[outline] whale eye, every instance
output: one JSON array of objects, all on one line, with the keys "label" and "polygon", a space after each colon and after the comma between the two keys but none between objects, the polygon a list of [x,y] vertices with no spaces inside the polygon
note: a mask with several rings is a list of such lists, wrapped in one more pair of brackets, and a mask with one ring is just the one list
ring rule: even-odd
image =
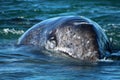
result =
[{"label": "whale eye", "polygon": [[51,37],[47,40],[51,41],[55,41],[56,39],[56,37],[54,36],[49,36]]},{"label": "whale eye", "polygon": [[48,36],[48,40],[51,41],[55,41],[56,39],[56,33],[55,35],[56,31],[57,30],[54,30],[50,32]]},{"label": "whale eye", "polygon": [[48,48],[52,49],[56,47],[57,45],[57,41],[55,31],[52,31],[48,36],[47,40],[47,44]]}]

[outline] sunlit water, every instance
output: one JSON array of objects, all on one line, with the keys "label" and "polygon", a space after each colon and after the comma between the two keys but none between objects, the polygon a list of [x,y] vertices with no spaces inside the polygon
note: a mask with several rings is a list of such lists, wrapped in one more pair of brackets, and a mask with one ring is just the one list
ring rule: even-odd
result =
[{"label": "sunlit water", "polygon": [[14,0],[1,0],[0,3],[0,80],[120,80],[120,61],[105,60],[101,60],[100,62],[92,64],[84,63],[85,62],[82,63],[78,61],[73,61],[69,59],[60,58],[44,55],[44,53],[40,53],[39,51],[33,51],[27,48],[23,47],[18,48],[16,45],[17,39],[29,28],[35,24],[41,21],[52,17],[68,15],[78,15],[87,17],[97,22],[105,31],[107,35],[111,41],[113,45],[113,49],[116,50],[120,50],[120,14],[120,4],[119,6],[120,1],[118,0],[65,0]]}]

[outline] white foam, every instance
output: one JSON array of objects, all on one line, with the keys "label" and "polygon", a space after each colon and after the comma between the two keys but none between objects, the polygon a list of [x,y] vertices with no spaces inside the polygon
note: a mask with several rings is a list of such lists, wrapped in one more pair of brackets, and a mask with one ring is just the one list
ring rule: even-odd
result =
[{"label": "white foam", "polygon": [[25,32],[22,30],[15,30],[14,28],[12,29],[6,28],[1,31],[0,32],[1,33],[7,34],[6,35],[10,33],[15,34],[23,34]]},{"label": "white foam", "polygon": [[113,62],[113,60],[104,58],[99,60],[101,62]]}]

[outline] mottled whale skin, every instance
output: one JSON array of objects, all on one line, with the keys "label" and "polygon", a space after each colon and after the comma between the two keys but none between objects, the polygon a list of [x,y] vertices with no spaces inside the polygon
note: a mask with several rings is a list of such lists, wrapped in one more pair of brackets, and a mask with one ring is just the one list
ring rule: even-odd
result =
[{"label": "mottled whale skin", "polygon": [[66,56],[76,59],[80,60],[93,61],[97,61],[100,59],[105,58],[105,56],[111,54],[109,53],[110,49],[110,46],[109,41],[107,37],[101,27],[95,22],[87,18],[79,16],[64,16],[60,17],[57,17],[48,19],[41,22],[35,25],[26,31],[19,39],[17,44],[20,45],[25,45],[29,46],[30,45],[34,47],[36,47],[42,50],[45,50],[51,52],[60,53],[58,54],[63,54]]}]

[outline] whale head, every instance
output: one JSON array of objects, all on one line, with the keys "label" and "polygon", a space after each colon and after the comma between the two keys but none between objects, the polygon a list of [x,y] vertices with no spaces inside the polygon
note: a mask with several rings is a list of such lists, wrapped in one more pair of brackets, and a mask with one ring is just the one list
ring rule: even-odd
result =
[{"label": "whale head", "polygon": [[35,25],[23,34],[20,38],[18,42],[19,46],[20,44],[27,45],[33,45],[40,48],[40,49],[44,49],[49,52],[51,52],[51,56],[52,54],[52,52],[56,54],[58,53],[61,55],[63,55],[74,58],[75,59],[90,61],[96,61],[100,59],[105,57],[107,51],[109,51],[109,41],[107,38],[107,37],[102,29],[98,24],[91,20],[87,18],[75,16],[66,16],[62,17],[52,18],[41,22]]}]

